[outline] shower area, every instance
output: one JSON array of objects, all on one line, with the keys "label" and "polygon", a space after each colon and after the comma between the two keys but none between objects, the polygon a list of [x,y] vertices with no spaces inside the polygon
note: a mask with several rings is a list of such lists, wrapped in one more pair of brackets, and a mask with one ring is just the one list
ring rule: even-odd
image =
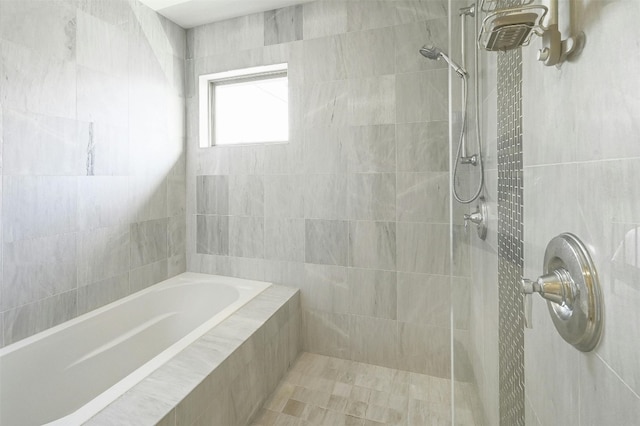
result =
[{"label": "shower area", "polygon": [[[281,2],[282,7],[182,27],[138,0],[0,0],[0,141],[2,148],[1,222],[0,349],[187,271],[269,282],[299,295],[299,312],[287,306],[257,333],[243,345],[237,371],[221,376],[234,391],[198,385],[201,397],[176,401],[159,425],[189,424],[325,425],[632,425],[640,418],[640,369],[638,365],[640,310],[640,84],[634,72],[640,68],[640,6],[636,0],[329,0]],[[289,135],[287,143],[213,145],[201,140],[200,76],[274,65],[287,78]],[[534,293],[565,307],[567,299],[542,288],[548,278],[548,244],[564,232],[578,237],[593,269],[586,275],[599,283],[602,321],[586,347],[562,337],[553,306]],[[257,370],[248,353],[278,364],[279,372]],[[558,274],[559,293],[580,280]],[[244,381],[234,380],[244,368],[254,367]],[[146,388],[145,401],[155,401],[155,388]]]}]

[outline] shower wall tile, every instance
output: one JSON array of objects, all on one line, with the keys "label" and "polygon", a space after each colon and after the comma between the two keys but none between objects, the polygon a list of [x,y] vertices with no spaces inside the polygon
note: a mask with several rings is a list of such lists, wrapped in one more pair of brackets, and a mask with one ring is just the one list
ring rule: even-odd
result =
[{"label": "shower wall tile", "polygon": [[136,268],[159,260],[167,257],[167,219],[161,219],[131,224],[131,268]]},{"label": "shower wall tile", "polygon": [[185,216],[173,216],[169,218],[168,229],[168,257],[184,256],[186,249],[186,221]]},{"label": "shower wall tile", "polygon": [[309,84],[339,80],[344,80],[347,76],[347,71],[345,57],[347,55],[346,44],[347,38],[344,34],[304,41],[304,76],[305,84]]},{"label": "shower wall tile", "polygon": [[351,138],[351,132],[349,127],[326,127],[308,127],[305,129],[304,146],[304,172],[308,174],[313,173],[344,173],[347,169],[347,162],[345,156],[346,149]]},{"label": "shower wall tile", "polygon": [[297,5],[264,12],[264,46],[301,40],[303,36],[303,5]]},{"label": "shower wall tile", "polygon": [[436,171],[443,172],[448,171],[449,167],[448,152],[448,121],[435,121],[426,123],[423,122],[419,123],[397,124],[396,129],[397,134],[398,172],[427,172]]},{"label": "shower wall tile", "polygon": [[349,218],[353,220],[385,220],[390,221],[395,219],[396,213],[396,175],[389,173],[385,174],[379,173],[364,173],[360,174],[350,174],[348,177],[348,200]]},{"label": "shower wall tile", "polygon": [[428,59],[418,53],[419,48],[423,46],[431,46],[439,48],[446,52],[448,44],[448,27],[447,18],[442,18],[408,24],[395,27],[395,60],[398,73],[402,73],[422,71],[436,69],[446,69],[447,65],[445,61]]},{"label": "shower wall tile", "polygon": [[129,225],[122,225],[113,227],[99,228],[78,233],[77,237],[78,257],[78,286],[84,286],[127,273],[130,268],[130,246],[131,234]]},{"label": "shower wall tile", "polygon": [[123,123],[127,123],[129,110],[128,83],[127,79],[80,66],[77,66],[77,106],[78,110],[77,115],[78,119],[87,122],[98,122],[107,124],[116,125]]},{"label": "shower wall tile", "polygon": [[305,127],[316,127],[320,126],[333,127],[346,127],[349,118],[348,115],[350,103],[349,100],[348,83],[344,81],[333,81],[335,82],[318,83],[308,86],[305,92],[304,111],[304,123]]},{"label": "shower wall tile", "polygon": [[53,1],[43,2],[36,0],[26,0],[22,1],[4,1],[2,7],[2,15],[0,19],[0,38],[20,45],[31,50],[35,53],[41,55],[54,56],[61,59],[72,60],[76,57],[76,11],[72,2],[64,1]]},{"label": "shower wall tile", "polygon": [[330,220],[311,220],[309,219],[305,221],[305,262],[322,264],[347,266],[348,253],[348,235],[349,227],[348,222],[344,221]]},{"label": "shower wall tile", "polygon": [[351,354],[350,337],[352,316],[341,314],[336,314],[310,310],[305,310],[303,313],[303,350],[306,352],[339,357],[349,359]]},{"label": "shower wall tile", "polygon": [[58,175],[77,176],[85,173],[87,160],[87,140],[82,137],[89,133],[89,126],[71,119],[46,116],[7,108],[3,108],[3,143],[4,173],[8,175]]},{"label": "shower wall tile", "polygon": [[396,76],[384,76],[382,77],[369,78],[358,80],[349,80],[349,124],[354,125],[364,125],[387,124],[394,122],[396,113]]},{"label": "shower wall tile", "polygon": [[130,222],[133,218],[134,212],[132,207],[129,184],[130,180],[125,177],[113,177],[93,176],[91,177],[81,177],[77,179],[77,206],[78,228],[82,230],[113,226]]},{"label": "shower wall tile", "polygon": [[36,333],[52,327],[73,318],[77,315],[77,295],[75,290],[73,290],[47,298],[3,312],[4,340],[4,344],[8,345]]},{"label": "shower wall tile", "polygon": [[398,221],[415,222],[448,223],[449,219],[449,176],[448,172],[429,172],[425,173],[397,173],[397,199]]},{"label": "shower wall tile", "polygon": [[265,178],[265,217],[280,218],[304,218],[304,188],[303,181],[299,175],[266,175]]},{"label": "shower wall tile", "polygon": [[227,52],[235,52],[264,46],[264,17],[262,13],[257,13],[197,27],[193,29],[193,46],[192,53],[194,58],[199,58]]},{"label": "shower wall tile", "polygon": [[393,27],[359,32],[347,33],[346,56],[347,77],[351,79],[394,74],[395,70],[395,64],[394,57],[388,53],[395,50],[395,43],[393,33]]},{"label": "shower wall tile", "polygon": [[[166,189],[167,193],[166,198],[166,215],[169,217],[183,216],[186,211],[186,178],[185,174],[172,174],[167,176],[166,185]],[[163,211],[159,209],[159,213]]]},{"label": "shower wall tile", "polygon": [[210,214],[227,215],[229,212],[229,176],[196,176],[196,199],[197,205],[196,212],[199,214]]},{"label": "shower wall tile", "polygon": [[413,123],[427,121],[446,121],[448,116],[447,107],[447,101],[448,73],[446,69],[403,74],[397,74],[396,81],[397,123]]},{"label": "shower wall tile", "polygon": [[348,1],[348,31],[350,32],[390,26],[400,24],[396,10],[395,2],[390,2],[382,0],[369,0],[365,2],[357,1]]},{"label": "shower wall tile", "polygon": [[349,289],[348,304],[348,313],[364,316],[395,320],[397,316],[397,281],[396,272],[392,271],[384,271],[364,269],[348,268],[347,284]]},{"label": "shower wall tile", "polygon": [[204,254],[229,255],[229,216],[197,215],[196,252]]},{"label": "shower wall tile", "polygon": [[445,328],[449,326],[451,313],[450,314],[451,294],[450,278],[444,275],[432,275],[412,273],[398,273],[398,320],[408,323],[417,324],[425,324]]},{"label": "shower wall tile", "polygon": [[364,362],[391,367],[398,364],[398,329],[395,321],[385,319],[357,316],[353,316],[351,320],[350,329],[351,359],[361,359],[365,360]]},{"label": "shower wall tile", "polygon": [[78,315],[80,315],[103,306],[109,303],[113,302],[130,294],[129,272],[87,285],[79,287],[77,291],[78,297],[77,305]]},{"label": "shower wall tile", "polygon": [[347,313],[347,308],[345,305],[349,299],[350,295],[349,289],[347,283],[347,268],[340,266],[321,265],[306,263],[304,266],[304,273],[302,282],[300,287],[306,296],[301,299],[303,308],[306,310],[310,309],[317,311]]},{"label": "shower wall tile", "polygon": [[346,174],[320,174],[318,175],[306,175],[304,199],[305,217],[316,219],[347,219],[347,183],[348,179]]},{"label": "shower wall tile", "polygon": [[[0,59],[3,64],[1,78],[4,83],[0,89],[0,98],[4,106],[40,114],[72,119],[76,119],[76,66],[72,61],[49,55],[45,53],[39,53],[8,41],[4,39],[0,46]],[[29,69],[28,74],[23,71]]]},{"label": "shower wall tile", "polygon": [[347,145],[348,170],[352,173],[359,173],[386,172],[393,173],[396,169],[396,146],[395,125],[363,126],[351,127],[351,137]]},{"label": "shower wall tile", "polygon": [[76,267],[77,263],[77,250],[75,236],[70,233],[55,236],[24,240],[4,244],[3,257],[2,303],[0,307],[1,312],[11,309],[75,289],[77,285]]},{"label": "shower wall tile", "polygon": [[135,200],[136,208],[135,220],[139,222],[163,218],[167,217],[167,205],[168,201],[167,178],[150,175],[135,176],[130,178],[131,199]]},{"label": "shower wall tile", "polygon": [[451,330],[447,327],[436,327],[428,325],[399,322],[398,333],[399,356],[403,361],[403,367],[410,371],[442,378],[451,378]]},{"label": "shower wall tile", "polygon": [[347,1],[337,0],[339,1],[316,1],[303,4],[303,15],[304,23],[303,34],[305,40],[337,34],[342,34],[347,32]]},{"label": "shower wall tile", "polygon": [[77,33],[76,46],[77,64],[81,66],[113,75],[126,77],[128,70],[128,37],[124,30],[88,14],[78,11],[77,16]]},{"label": "shower wall tile", "polygon": [[304,219],[291,219],[267,218],[265,221],[265,235],[264,239],[265,247],[265,258],[268,259],[300,262],[304,262],[305,238],[305,223]]},{"label": "shower wall tile", "polygon": [[264,258],[264,218],[260,217],[249,217],[231,216],[229,219],[229,254],[232,256],[258,258]]},{"label": "shower wall tile", "polygon": [[233,215],[248,216],[264,216],[264,190],[263,177],[256,175],[239,175],[235,176],[231,176],[229,180],[229,214]]},{"label": "shower wall tile", "polygon": [[129,150],[130,146],[127,126],[118,125],[114,126],[103,123],[88,123],[78,122],[78,145],[83,148],[83,171],[79,174],[86,175],[125,176],[130,175],[130,167]]},{"label": "shower wall tile", "polygon": [[51,235],[75,231],[77,225],[75,212],[78,199],[77,179],[73,177],[47,177],[27,176],[17,177],[5,176],[3,180],[3,234],[5,243],[23,239]]},{"label": "shower wall tile", "polygon": [[448,274],[450,269],[449,252],[449,226],[444,224],[408,223],[400,222],[398,224],[397,246],[398,256],[398,270],[405,272],[419,272],[433,274],[444,275]]},{"label": "shower wall tile", "polygon": [[396,270],[396,222],[353,221],[349,223],[349,266],[363,268],[390,270]]}]

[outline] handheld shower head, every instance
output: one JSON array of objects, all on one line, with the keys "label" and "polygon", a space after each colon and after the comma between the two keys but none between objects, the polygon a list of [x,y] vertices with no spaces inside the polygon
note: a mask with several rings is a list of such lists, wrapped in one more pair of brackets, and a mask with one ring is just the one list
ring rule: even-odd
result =
[{"label": "handheld shower head", "polygon": [[467,73],[464,69],[448,57],[442,50],[437,47],[433,46],[425,46],[420,49],[420,53],[425,57],[432,60],[438,60],[442,58],[461,78],[466,78]]}]

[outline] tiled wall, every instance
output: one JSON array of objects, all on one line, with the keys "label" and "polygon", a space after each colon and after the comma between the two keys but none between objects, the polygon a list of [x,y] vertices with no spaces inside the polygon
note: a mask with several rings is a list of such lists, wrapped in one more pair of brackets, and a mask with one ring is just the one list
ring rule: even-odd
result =
[{"label": "tiled wall", "polygon": [[[427,61],[417,51],[426,42],[447,48],[447,1],[418,1],[321,1],[198,27],[188,32],[187,86],[188,130],[187,214],[188,270],[268,280],[301,288],[304,323],[304,350],[446,377],[450,376],[450,304],[451,300],[448,177],[447,71],[443,61]],[[284,145],[199,148],[195,82],[199,74],[287,61],[290,74],[291,141]],[[454,280],[455,297],[468,304],[468,280]],[[467,264],[468,250],[462,244],[454,246],[454,264]],[[466,316],[456,326],[468,329]],[[453,232],[464,232],[458,223]]]},{"label": "tiled wall", "polygon": [[2,269],[0,289],[0,347],[69,319],[185,270],[184,58],[186,46],[185,31],[133,0],[4,0],[0,2],[0,133],[2,144]]},{"label": "tiled wall", "polygon": [[640,83],[634,70],[640,69],[640,57],[638,53],[640,5],[636,0],[573,2],[570,15],[565,3],[561,3],[560,17],[565,20],[571,15],[574,30],[583,30],[588,38],[581,54],[560,69],[543,67],[535,59],[533,48],[523,49],[523,128],[525,213],[525,276],[536,277],[541,273],[544,251],[549,239],[562,232],[574,232],[588,246],[599,273],[605,306],[604,338],[593,353],[581,353],[563,340],[553,326],[545,302],[533,300],[533,329],[525,332],[526,423],[532,425],[565,424],[570,425],[637,424],[640,413],[640,371],[638,367],[640,308],[640,276],[638,227],[640,220]]}]

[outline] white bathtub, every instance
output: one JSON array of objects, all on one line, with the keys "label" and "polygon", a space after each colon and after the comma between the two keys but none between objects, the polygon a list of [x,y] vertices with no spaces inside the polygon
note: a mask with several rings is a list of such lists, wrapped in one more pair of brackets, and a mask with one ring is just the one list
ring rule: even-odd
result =
[{"label": "white bathtub", "polygon": [[15,343],[0,350],[0,425],[71,425],[80,424],[92,417],[141,380],[269,286],[269,283],[218,276],[192,273],[184,273],[113,303],[38,334]]}]

